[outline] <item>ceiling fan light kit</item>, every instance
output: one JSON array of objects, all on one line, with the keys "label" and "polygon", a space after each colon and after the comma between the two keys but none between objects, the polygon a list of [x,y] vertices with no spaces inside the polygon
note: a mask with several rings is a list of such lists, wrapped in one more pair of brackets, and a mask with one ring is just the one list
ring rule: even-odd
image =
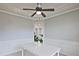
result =
[{"label": "ceiling fan light kit", "polygon": [[36,14],[39,15],[41,14],[41,11],[37,11]]}]

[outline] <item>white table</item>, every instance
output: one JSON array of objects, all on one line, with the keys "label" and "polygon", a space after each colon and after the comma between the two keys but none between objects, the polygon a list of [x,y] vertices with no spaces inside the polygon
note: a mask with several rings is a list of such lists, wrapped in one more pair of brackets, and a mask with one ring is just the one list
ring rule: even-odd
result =
[{"label": "white table", "polygon": [[59,56],[59,51],[60,53],[61,48],[50,45],[44,44],[40,46],[39,47],[32,43],[28,43],[30,44],[26,44],[24,47],[25,50],[26,48],[26,50],[31,52],[32,53],[37,56],[54,56],[57,52],[57,56]]}]

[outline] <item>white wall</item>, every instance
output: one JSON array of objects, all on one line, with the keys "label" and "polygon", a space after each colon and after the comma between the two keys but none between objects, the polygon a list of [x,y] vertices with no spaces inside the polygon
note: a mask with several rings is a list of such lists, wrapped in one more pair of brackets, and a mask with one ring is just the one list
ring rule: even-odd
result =
[{"label": "white wall", "polygon": [[47,42],[50,44],[55,45],[62,48],[61,53],[67,55],[79,55],[79,10],[77,10],[75,11],[61,15],[56,17],[50,18],[47,20],[45,20],[45,30],[46,34],[45,32],[46,39],[46,43]]},{"label": "white wall", "polygon": [[0,56],[2,52],[3,53],[4,51],[4,54],[7,50],[7,52],[12,49],[17,49],[18,48],[23,44],[28,42],[33,41],[33,21],[28,19],[29,18],[26,19],[19,17],[11,15],[5,13],[1,13],[0,11]]}]

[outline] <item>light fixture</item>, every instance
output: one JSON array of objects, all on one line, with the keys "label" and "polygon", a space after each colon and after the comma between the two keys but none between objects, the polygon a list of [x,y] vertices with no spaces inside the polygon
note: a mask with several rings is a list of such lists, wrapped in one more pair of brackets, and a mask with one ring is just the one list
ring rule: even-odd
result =
[{"label": "light fixture", "polygon": [[43,44],[44,36],[44,19],[43,21],[40,17],[39,19],[34,21],[34,41],[37,46],[41,46],[42,42]]},{"label": "light fixture", "polygon": [[37,11],[36,14],[39,15],[41,14],[41,11]]}]

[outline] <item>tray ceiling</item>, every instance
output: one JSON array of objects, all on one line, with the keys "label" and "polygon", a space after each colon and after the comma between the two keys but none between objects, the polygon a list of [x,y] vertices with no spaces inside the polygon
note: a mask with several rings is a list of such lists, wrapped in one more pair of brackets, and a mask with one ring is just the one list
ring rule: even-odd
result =
[{"label": "tray ceiling", "polygon": [[36,3],[0,3],[0,10],[2,10],[6,12],[7,12],[18,15],[22,16],[26,18],[28,17],[29,18],[34,19],[38,19],[40,17],[44,19],[51,17],[53,17],[58,14],[60,14],[69,10],[76,9],[74,8],[79,8],[79,4],[77,3],[42,3],[42,8],[54,8],[56,10],[54,12],[50,11],[44,11],[44,13],[45,13],[47,17],[45,18],[40,15],[36,15],[33,17],[29,17],[36,11],[28,11],[30,10],[26,11],[22,10],[22,8],[36,8],[37,4],[36,6]]}]

